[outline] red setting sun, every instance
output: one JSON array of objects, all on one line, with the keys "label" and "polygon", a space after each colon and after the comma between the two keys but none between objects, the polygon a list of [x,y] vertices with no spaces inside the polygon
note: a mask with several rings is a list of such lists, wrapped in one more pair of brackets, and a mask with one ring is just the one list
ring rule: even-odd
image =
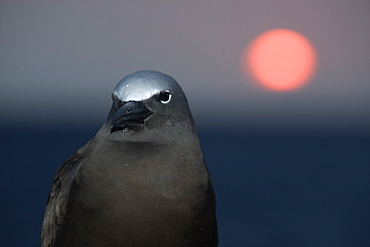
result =
[{"label": "red setting sun", "polygon": [[246,48],[242,57],[242,68],[244,73],[249,76],[251,75],[261,85],[268,89],[276,91],[290,91],[298,89],[304,86],[313,75],[316,65],[317,56],[314,48],[307,38],[296,32],[285,29],[274,29],[263,33],[254,39]]}]

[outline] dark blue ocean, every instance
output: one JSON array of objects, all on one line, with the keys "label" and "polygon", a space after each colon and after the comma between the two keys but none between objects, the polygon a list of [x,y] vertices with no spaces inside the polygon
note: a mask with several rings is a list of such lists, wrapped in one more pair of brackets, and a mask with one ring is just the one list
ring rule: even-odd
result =
[{"label": "dark blue ocean", "polygon": [[[212,132],[199,129],[199,134],[206,162],[211,173],[218,201],[218,218],[220,247],[239,246],[370,246],[370,135],[345,133],[329,134],[317,132],[308,133],[233,131]],[[39,246],[40,230],[45,206],[52,179],[57,169],[65,159],[95,135],[96,129],[71,129],[28,130],[19,128],[0,131],[1,158],[0,175],[1,202],[0,207],[0,246]]]}]

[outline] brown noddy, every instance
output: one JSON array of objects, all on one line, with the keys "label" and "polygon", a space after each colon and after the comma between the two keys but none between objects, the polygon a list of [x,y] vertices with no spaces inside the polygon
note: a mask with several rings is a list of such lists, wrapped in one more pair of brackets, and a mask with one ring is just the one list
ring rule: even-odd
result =
[{"label": "brown noddy", "polygon": [[152,246],[218,246],[218,238],[215,195],[209,173],[204,162],[194,122],[184,93],[179,85],[171,76],[155,71],[140,71],[124,77],[117,85],[112,95],[113,103],[106,122],[92,139],[64,162],[56,173],[49,196],[42,225],[41,246]]}]

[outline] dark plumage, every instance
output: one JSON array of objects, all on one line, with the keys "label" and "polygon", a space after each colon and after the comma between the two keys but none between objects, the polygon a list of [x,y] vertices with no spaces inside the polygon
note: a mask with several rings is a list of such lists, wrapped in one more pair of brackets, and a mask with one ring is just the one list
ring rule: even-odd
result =
[{"label": "dark plumage", "polygon": [[113,105],[106,121],[95,137],[63,163],[57,172],[50,192],[42,227],[41,246],[217,246],[218,241],[215,197],[211,180],[203,159],[195,127],[186,98],[181,88],[172,77],[155,71],[139,71],[126,77],[119,82],[112,95]]}]

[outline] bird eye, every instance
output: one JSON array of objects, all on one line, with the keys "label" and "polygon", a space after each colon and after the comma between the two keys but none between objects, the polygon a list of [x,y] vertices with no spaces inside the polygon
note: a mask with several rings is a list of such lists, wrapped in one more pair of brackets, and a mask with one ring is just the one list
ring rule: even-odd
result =
[{"label": "bird eye", "polygon": [[164,91],[159,94],[159,100],[162,102],[160,103],[166,104],[171,100],[171,96],[172,96],[170,92],[166,91]]}]

